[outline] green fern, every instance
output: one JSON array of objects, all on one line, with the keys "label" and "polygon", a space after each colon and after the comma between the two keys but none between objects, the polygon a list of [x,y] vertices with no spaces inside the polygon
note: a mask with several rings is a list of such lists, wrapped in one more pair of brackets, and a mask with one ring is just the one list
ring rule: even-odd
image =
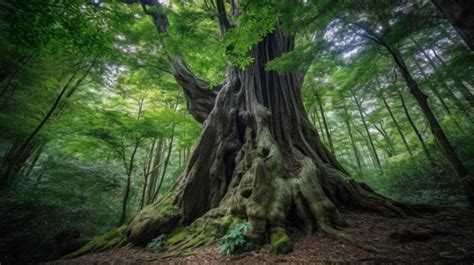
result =
[{"label": "green fern", "polygon": [[247,242],[244,237],[243,233],[248,231],[250,226],[249,222],[242,222],[244,223],[239,223],[234,226],[230,229],[227,232],[219,241],[219,252],[225,255],[229,255],[233,253],[238,249],[246,246]]}]

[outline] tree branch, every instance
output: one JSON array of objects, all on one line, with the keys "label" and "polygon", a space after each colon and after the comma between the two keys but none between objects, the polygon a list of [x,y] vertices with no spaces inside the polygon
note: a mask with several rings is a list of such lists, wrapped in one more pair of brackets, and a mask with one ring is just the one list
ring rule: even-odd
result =
[{"label": "tree branch", "polygon": [[[217,94],[216,91],[210,89],[208,82],[197,77],[189,68],[182,58],[172,56],[167,53],[165,53],[171,66],[173,76],[174,76],[177,82],[183,89],[189,112],[196,120],[202,123],[207,117],[213,108]],[[160,36],[167,31],[169,24],[164,8],[157,0],[121,0],[125,3],[129,4],[136,3],[140,3],[145,13],[151,17]]]},{"label": "tree branch", "polygon": [[228,29],[233,27],[229,20],[228,19],[225,8],[225,4],[223,0],[216,0],[217,12],[217,13],[221,35],[223,36],[224,34]]}]

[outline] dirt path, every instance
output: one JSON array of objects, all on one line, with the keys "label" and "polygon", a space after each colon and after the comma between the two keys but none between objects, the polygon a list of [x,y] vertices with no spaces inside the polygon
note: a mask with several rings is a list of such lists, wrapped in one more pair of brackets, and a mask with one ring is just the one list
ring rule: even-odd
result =
[{"label": "dirt path", "polygon": [[[311,236],[295,235],[293,239],[295,243],[293,253],[277,255],[271,253],[265,246],[258,250],[228,257],[220,255],[216,247],[205,247],[189,250],[186,257],[163,258],[167,253],[161,253],[141,248],[124,248],[88,255],[70,260],[57,261],[49,264],[138,264],[187,263],[240,263],[245,264],[268,263],[311,263],[340,262],[393,263],[423,263],[430,264],[437,263],[474,264],[474,213],[451,211],[432,215],[427,215],[422,218],[390,219],[367,213],[343,213],[350,226],[343,231],[379,248],[381,253],[369,252],[342,244],[333,239],[317,233]],[[401,230],[408,230],[415,232],[408,235],[418,239],[406,242],[402,241],[408,234]],[[389,234],[394,231],[400,231],[392,235],[399,240],[389,239]]]}]

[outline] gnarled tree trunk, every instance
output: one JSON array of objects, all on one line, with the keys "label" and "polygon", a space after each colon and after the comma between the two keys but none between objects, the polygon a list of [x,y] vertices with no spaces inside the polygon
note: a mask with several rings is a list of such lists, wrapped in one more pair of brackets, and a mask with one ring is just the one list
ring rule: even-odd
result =
[{"label": "gnarled tree trunk", "polygon": [[[303,106],[301,95],[302,76],[295,74],[282,75],[264,68],[267,62],[294,48],[294,37],[284,36],[277,25],[275,31],[269,34],[250,51],[255,61],[243,71],[229,66],[227,80],[217,94],[214,105],[207,116],[199,104],[193,103],[199,111],[198,120],[204,118],[204,127],[200,140],[190,158],[185,172],[172,191],[157,202],[143,209],[129,225],[126,235],[129,241],[136,244],[142,244],[162,233],[167,233],[176,227],[199,223],[212,223],[211,219],[219,219],[229,215],[247,219],[250,223],[250,229],[246,236],[251,241],[261,243],[265,241],[266,236],[286,231],[287,220],[292,220],[295,225],[307,231],[318,229],[343,241],[354,243],[351,239],[335,229],[345,224],[338,210],[339,205],[372,210],[387,215],[404,216],[405,212],[396,203],[373,192],[370,188],[350,180],[346,172],[322,144],[317,133],[311,126]],[[201,86],[191,85],[190,72],[182,60],[172,58],[171,63],[177,80],[185,90]]]}]

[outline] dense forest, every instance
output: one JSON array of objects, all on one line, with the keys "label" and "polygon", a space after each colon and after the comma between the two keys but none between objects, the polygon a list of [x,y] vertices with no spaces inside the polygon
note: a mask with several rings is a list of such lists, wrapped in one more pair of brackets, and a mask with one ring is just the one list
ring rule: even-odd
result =
[{"label": "dense forest", "polygon": [[474,259],[474,134],[474,1],[464,0],[363,1],[299,0],[28,0],[0,0],[0,264],[31,264],[48,261],[57,264],[136,264],[168,261],[201,262],[311,262],[472,263]]}]

